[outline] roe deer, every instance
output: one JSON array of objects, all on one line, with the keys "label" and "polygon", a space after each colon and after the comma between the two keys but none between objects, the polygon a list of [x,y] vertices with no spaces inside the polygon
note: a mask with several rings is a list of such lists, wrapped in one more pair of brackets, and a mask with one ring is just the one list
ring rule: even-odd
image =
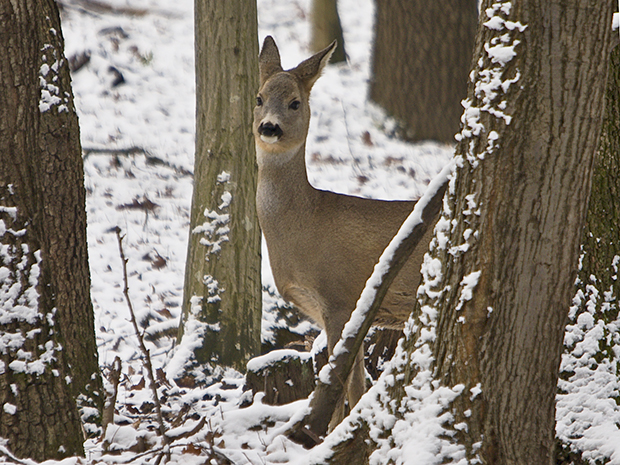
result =
[{"label": "roe deer", "polygon": [[[335,49],[335,42],[289,71],[284,71],[281,66],[279,51],[273,39],[269,36],[265,39],[259,58],[260,86],[254,111],[253,133],[255,138],[258,168],[257,205],[258,218],[267,243],[271,267],[277,288],[283,297],[292,303],[326,330],[329,355],[337,342],[363,288],[381,254],[415,205],[413,201],[380,201],[339,194],[315,189],[308,181],[305,162],[305,147],[310,118],[309,97],[311,89]],[[434,228],[429,227],[417,248],[392,284],[374,324],[400,329],[412,310],[420,276],[420,267]],[[363,354],[359,352],[346,389],[350,407],[355,405],[365,390]],[[338,415],[345,413],[341,407]]]}]

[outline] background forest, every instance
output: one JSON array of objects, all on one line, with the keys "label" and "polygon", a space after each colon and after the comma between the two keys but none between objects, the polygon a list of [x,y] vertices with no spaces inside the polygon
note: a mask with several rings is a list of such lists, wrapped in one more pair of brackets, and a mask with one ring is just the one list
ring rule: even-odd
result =
[{"label": "background forest", "polygon": [[[191,333],[180,343],[177,338],[181,318],[193,186],[196,120],[194,44],[194,2],[70,0],[58,2],[79,125],[84,164],[88,250],[96,343],[108,407],[105,428],[85,421],[84,457],[71,457],[45,463],[201,463],[226,464],[322,463],[332,445],[348,437],[344,427],[313,454],[282,435],[309,403],[307,397],[282,406],[263,403],[264,395],[247,390],[244,370],[215,367],[212,371],[196,370],[192,358],[198,343]],[[347,61],[329,65],[312,90],[312,116],[306,151],[309,179],[316,188],[380,199],[416,199],[454,156],[455,143],[445,137],[445,129],[432,141],[403,141],[425,128],[409,131],[368,98],[371,92],[380,101],[372,76],[371,59],[375,6],[372,0],[342,0],[338,1]],[[620,421],[618,367],[620,353],[615,285],[620,257],[614,247],[595,271],[580,271],[566,334],[556,413],[559,463],[620,463]],[[382,442],[370,463],[465,463],[472,452],[446,446],[444,425],[433,402],[449,402],[451,394],[421,391],[414,433],[408,435],[407,444],[391,443],[399,453],[391,456]],[[258,0],[258,43],[268,34],[277,40],[285,70],[311,55],[311,1]],[[283,346],[283,327],[300,336],[297,344],[318,353],[323,343],[314,324],[295,315],[277,293],[262,244],[262,351]],[[617,241],[616,215],[603,199],[601,209],[611,216],[589,226],[594,244]],[[618,193],[617,159],[608,158],[606,174],[597,173],[594,184],[613,196]],[[141,344],[149,351],[161,406],[154,402]],[[34,464],[35,460],[15,456],[4,441],[0,445],[0,462]],[[606,129],[613,150],[618,122]],[[3,418],[12,414],[12,404],[4,397]],[[268,356],[251,362],[258,368],[274,360]],[[82,405],[82,420],[88,420],[90,407]],[[289,348],[285,355],[309,359]],[[378,373],[388,361],[380,358]],[[109,399],[116,406],[110,418]],[[590,265],[587,251],[581,261]],[[460,431],[452,419],[451,431]],[[166,430],[165,442],[157,433]],[[136,314],[132,318],[127,298]],[[12,216],[6,206],[0,212]],[[3,349],[11,344],[2,338]],[[136,336],[136,326],[144,341]]]}]

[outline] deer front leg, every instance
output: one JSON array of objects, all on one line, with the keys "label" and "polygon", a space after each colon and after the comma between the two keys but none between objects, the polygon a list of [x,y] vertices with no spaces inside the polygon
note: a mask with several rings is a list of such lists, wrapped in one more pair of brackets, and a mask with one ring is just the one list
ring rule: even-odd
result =
[{"label": "deer front leg", "polygon": [[364,350],[363,345],[358,352],[347,383],[347,399],[349,404],[349,408],[351,411],[366,391],[366,382],[364,364]]}]

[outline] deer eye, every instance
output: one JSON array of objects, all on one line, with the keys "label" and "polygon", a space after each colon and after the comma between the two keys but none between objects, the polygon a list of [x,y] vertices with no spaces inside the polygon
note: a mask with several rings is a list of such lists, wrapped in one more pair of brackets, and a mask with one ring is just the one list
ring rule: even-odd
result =
[{"label": "deer eye", "polygon": [[298,100],[294,100],[294,101],[290,103],[289,108],[293,110],[298,110],[300,107],[300,101]]},{"label": "deer eye", "polygon": [[263,105],[263,101],[261,97],[262,96],[257,96],[256,99],[256,106],[261,106]]}]

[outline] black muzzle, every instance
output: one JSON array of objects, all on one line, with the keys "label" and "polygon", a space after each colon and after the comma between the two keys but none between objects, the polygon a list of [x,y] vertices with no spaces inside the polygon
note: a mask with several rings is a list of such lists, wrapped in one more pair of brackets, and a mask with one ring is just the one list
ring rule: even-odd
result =
[{"label": "black muzzle", "polygon": [[258,131],[259,135],[262,135],[266,137],[274,137],[279,138],[282,136],[283,132],[278,124],[274,124],[270,122],[265,122],[260,124]]}]

